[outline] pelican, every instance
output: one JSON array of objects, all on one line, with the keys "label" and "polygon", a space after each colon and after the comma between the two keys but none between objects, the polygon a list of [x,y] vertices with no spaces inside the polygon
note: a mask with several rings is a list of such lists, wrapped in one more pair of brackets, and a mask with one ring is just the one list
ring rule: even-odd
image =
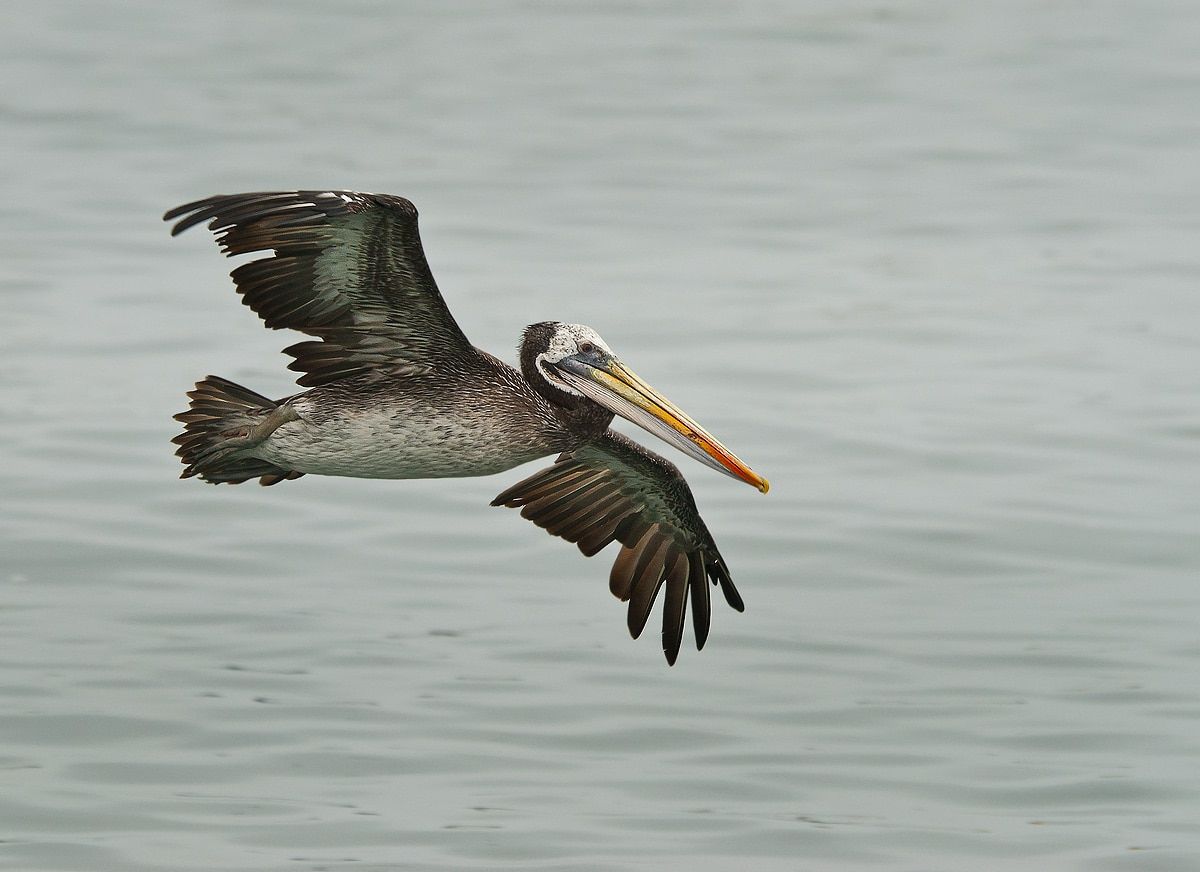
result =
[{"label": "pelican", "polygon": [[266,251],[266,256],[240,265],[230,273],[243,302],[272,329],[293,329],[314,338],[285,348],[304,391],[275,401],[215,375],[196,382],[188,409],[174,417],[186,426],[175,439],[186,477],[230,485],[256,479],[264,486],[310,474],[395,479],[491,475],[555,453],[555,462],[497,495],[492,506],[520,507],[520,515],[592,556],[615,540],[622,545],[610,572],[610,589],[627,606],[628,629],[638,639],[663,586],[662,646],[669,665],[677,660],[690,601],[695,647],[702,650],[710,631],[710,579],[734,610],[744,611],[743,600],[682,476],[673,464],[609,428],[615,413],[654,434],[700,462],[766,492],[769,484],[684,412],[635,374],[591,327],[546,320],[527,327],[519,347],[519,370],[471,344],[449,311],[423,254],[415,206],[403,197],[346,191],[291,191],[217,195],[168,210],[173,236],[205,221],[228,257]]}]

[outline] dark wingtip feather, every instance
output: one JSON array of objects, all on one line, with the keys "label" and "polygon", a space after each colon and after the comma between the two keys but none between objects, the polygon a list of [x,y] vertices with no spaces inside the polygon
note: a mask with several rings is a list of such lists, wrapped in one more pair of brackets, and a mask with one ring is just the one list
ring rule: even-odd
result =
[{"label": "dark wingtip feather", "polygon": [[739,612],[745,612],[744,601],[733,582],[729,572],[723,561],[719,558],[708,565],[709,574],[713,581],[719,585],[729,606]]},{"label": "dark wingtip feather", "polygon": [[167,221],[178,219],[191,213],[195,213],[178,221],[171,229],[170,233],[173,238],[204,220],[204,209],[220,199],[220,195],[190,202],[175,207],[164,214],[162,220]]},{"label": "dark wingtip feather", "polygon": [[667,567],[665,584],[666,590],[663,607],[663,631],[662,638],[664,654],[669,665],[674,665],[677,659],[682,641],[686,616],[689,576],[689,558],[685,552],[677,552]]},{"label": "dark wingtip feather", "polygon": [[[164,222],[173,220],[190,211],[204,201],[194,201],[189,203],[174,207],[163,214],[162,219]],[[174,229],[171,235],[176,235]]]},{"label": "dark wingtip feather", "polygon": [[697,651],[702,650],[707,640],[711,622],[711,605],[703,552],[698,550],[690,556],[689,583],[693,621],[693,631]]}]

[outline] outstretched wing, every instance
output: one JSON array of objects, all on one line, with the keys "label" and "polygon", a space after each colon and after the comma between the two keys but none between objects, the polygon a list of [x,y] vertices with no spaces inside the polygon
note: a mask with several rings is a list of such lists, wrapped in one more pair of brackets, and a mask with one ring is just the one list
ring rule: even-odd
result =
[{"label": "outstretched wing", "polygon": [[585,556],[592,556],[614,540],[623,545],[610,572],[610,589],[621,601],[628,601],[628,627],[634,639],[642,633],[660,588],[665,584],[662,642],[667,661],[674,665],[681,643],[687,605],[691,601],[694,635],[698,651],[706,643],[710,622],[709,579],[719,584],[728,604],[739,612],[745,608],[724,561],[697,510],[690,489],[674,465],[611,429],[598,439],[559,456],[554,464],[497,495],[492,506],[522,507],[521,515],[555,535],[576,543]]},{"label": "outstretched wing", "polygon": [[177,220],[172,235],[206,221],[227,256],[270,250],[272,255],[237,266],[231,273],[243,301],[273,329],[291,328],[320,338],[300,343],[284,350],[295,358],[289,368],[304,373],[298,384],[314,386],[365,373],[386,377],[424,372],[441,355],[470,346],[439,292],[424,255],[418,231],[416,208],[406,198],[345,191],[293,191],[220,195],[180,206],[164,214],[164,220]]}]

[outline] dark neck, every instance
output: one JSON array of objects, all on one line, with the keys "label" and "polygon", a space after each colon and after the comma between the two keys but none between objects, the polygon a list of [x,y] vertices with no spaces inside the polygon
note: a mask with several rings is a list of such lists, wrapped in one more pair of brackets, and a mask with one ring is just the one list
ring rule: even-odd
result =
[{"label": "dark neck", "polygon": [[558,393],[562,399],[575,405],[557,404],[551,401],[557,415],[567,428],[581,437],[590,439],[607,431],[615,415],[610,411],[592,400],[568,394],[550,386],[549,389]]},{"label": "dark neck", "polygon": [[583,438],[590,438],[607,430],[614,416],[612,412],[592,400],[563,390],[549,382],[536,366],[536,352],[525,347],[521,349],[520,364],[522,373],[534,391],[547,401],[564,428]]}]

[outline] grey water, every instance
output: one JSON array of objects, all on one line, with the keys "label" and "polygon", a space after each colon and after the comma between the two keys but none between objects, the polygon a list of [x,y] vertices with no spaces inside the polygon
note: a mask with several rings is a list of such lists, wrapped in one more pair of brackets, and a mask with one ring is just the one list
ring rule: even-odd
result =
[{"label": "grey water", "polygon": [[[0,868],[26,871],[540,869],[1182,870],[1200,868],[1200,53],[1200,5],[1183,3],[753,2],[749,3],[18,2],[0,12],[0,301]],[[667,668],[653,630],[634,643],[606,584],[611,552],[589,559],[488,500],[536,465],[484,479],[397,482],[307,478],[268,489],[182,482],[169,440],[190,383],[212,371],[278,397],[294,391],[279,350],[296,338],[264,330],[236,298],[215,245],[199,231],[171,240],[158,217],[168,207],[215,192],[330,186],[404,194],[419,206],[426,251],[449,305],[473,342],[511,361],[523,325],[548,318],[592,324],[628,363],[773,482],[766,497],[624,428],[680,465],[748,603],[745,615],[717,609],[708,645]]]}]

